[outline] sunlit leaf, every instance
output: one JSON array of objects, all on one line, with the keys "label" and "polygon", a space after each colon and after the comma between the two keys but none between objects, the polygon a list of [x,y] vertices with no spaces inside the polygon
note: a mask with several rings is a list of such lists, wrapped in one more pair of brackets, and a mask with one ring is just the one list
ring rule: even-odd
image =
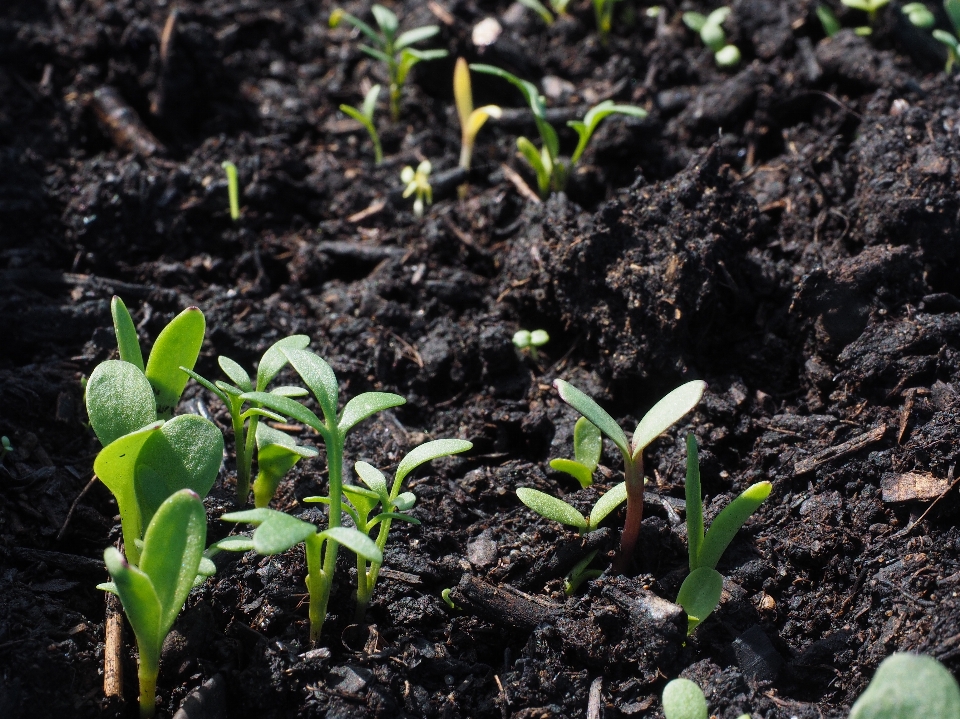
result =
[{"label": "sunlit leaf", "polygon": [[279,340],[266,350],[259,363],[257,370],[257,382],[256,387],[257,391],[265,391],[269,384],[283,368],[288,361],[282,350],[287,349],[303,350],[310,344],[310,338],[305,335],[293,335]]},{"label": "sunlit leaf", "polygon": [[677,602],[684,609],[688,616],[688,635],[713,612],[718,605],[722,594],[723,578],[721,574],[714,569],[707,567],[700,567],[689,574],[682,584],[678,595]]},{"label": "sunlit leaf", "polygon": [[706,382],[695,380],[684,384],[672,391],[655,404],[640,421],[633,436],[632,448],[633,456],[637,457],[649,444],[666,431],[694,408],[701,399],[706,387]]},{"label": "sunlit leaf", "polygon": [[172,415],[189,378],[180,370],[181,366],[193,369],[198,358],[205,331],[205,320],[202,312],[197,307],[191,307],[178,314],[158,335],[146,364],[145,374],[154,390],[156,397],[157,416],[161,419],[169,419]]},{"label": "sunlit leaf", "polygon": [[378,412],[405,404],[407,399],[395,394],[380,392],[367,392],[352,398],[345,406],[338,423],[338,428],[343,436],[354,426],[365,419]]},{"label": "sunlit leaf", "polygon": [[591,511],[589,524],[591,529],[596,529],[599,525],[608,515],[619,507],[627,498],[627,488],[625,482],[617,485],[604,494],[597,502]]},{"label": "sunlit leaf", "polygon": [[703,540],[698,559],[698,566],[714,568],[725,550],[744,523],[770,494],[772,489],[771,482],[764,481],[752,485],[726,506],[713,521]]},{"label": "sunlit leaf", "polygon": [[98,365],[89,378],[86,388],[86,405],[92,428],[104,446],[157,420],[157,414],[153,388],[143,373],[133,364],[119,360],[108,360]]},{"label": "sunlit leaf", "polygon": [[144,370],[144,363],[136,329],[129,312],[120,297],[114,296],[111,301],[111,312],[117,339],[120,359],[135,365],[142,373]]},{"label": "sunlit leaf", "polygon": [[548,519],[584,530],[588,527],[588,522],[581,513],[572,506],[564,501],[540,491],[529,488],[519,488],[516,493],[523,503],[538,514]]},{"label": "sunlit leaf", "polygon": [[612,440],[625,457],[631,456],[626,435],[614,419],[591,398],[568,382],[558,379],[553,382],[562,400],[570,405],[593,424],[604,434]]},{"label": "sunlit leaf", "polygon": [[359,556],[371,562],[382,564],[383,560],[382,553],[374,541],[364,534],[353,528],[341,527],[335,527],[322,532],[321,536],[332,540],[352,551]]}]

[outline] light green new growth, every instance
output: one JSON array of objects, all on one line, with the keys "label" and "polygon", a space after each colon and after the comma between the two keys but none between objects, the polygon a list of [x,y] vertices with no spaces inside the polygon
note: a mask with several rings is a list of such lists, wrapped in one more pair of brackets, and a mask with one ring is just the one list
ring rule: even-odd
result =
[{"label": "light green new growth", "polygon": [[518,137],[517,142],[518,150],[535,173],[540,194],[544,198],[552,191],[560,191],[565,188],[570,172],[582,155],[599,123],[610,114],[620,114],[638,118],[647,117],[645,109],[630,105],[619,105],[610,100],[603,101],[587,112],[582,121],[571,121],[567,123],[578,135],[578,144],[568,163],[564,162],[559,155],[559,139],[556,131],[546,120],[546,102],[533,84],[497,67],[483,64],[471,64],[470,69],[481,73],[493,75],[508,81],[521,91],[534,116],[534,120],[541,138],[541,149],[537,149],[527,137]]},{"label": "light green new growth", "polygon": [[584,488],[593,484],[593,474],[599,463],[602,450],[602,436],[599,429],[584,417],[580,417],[575,425],[574,434],[574,460],[559,458],[550,461],[551,468],[572,475]]},{"label": "light green new growth", "polygon": [[829,37],[834,37],[841,29],[841,24],[831,9],[825,5],[819,5],[816,9],[817,16],[821,23],[825,34]]},{"label": "light green new growth", "polygon": [[864,692],[853,705],[849,719],[960,719],[960,688],[951,673],[933,657],[906,653],[896,653],[884,659]]},{"label": "light green new growth", "polygon": [[401,173],[401,182],[406,185],[403,195],[405,199],[415,194],[413,209],[415,216],[419,218],[423,216],[425,205],[432,204],[432,188],[429,181],[429,177],[432,170],[432,164],[427,160],[423,160],[415,170],[410,166],[405,166]]},{"label": "light green new growth", "polygon": [[372,87],[365,96],[361,108],[357,108],[344,104],[339,105],[340,110],[361,124],[367,131],[374,145],[375,163],[379,165],[383,162],[383,154],[380,139],[373,118],[381,86],[377,84]]},{"label": "light green new growth", "polygon": [[462,58],[458,58],[454,69],[454,91],[455,103],[461,127],[461,150],[459,166],[466,170],[470,170],[473,149],[478,132],[489,118],[499,119],[502,115],[502,109],[494,105],[489,105],[474,109],[473,105],[472,88],[467,62]]},{"label": "light green new growth", "polygon": [[240,216],[238,174],[236,165],[228,161],[224,161],[221,166],[225,171],[228,183],[228,194],[231,220],[235,221],[239,220]]},{"label": "light green new growth", "polygon": [[665,687],[662,696],[663,711],[666,719],[708,719],[708,708],[704,694],[696,683],[687,679],[679,678],[670,681]]},{"label": "light green new growth", "polygon": [[620,483],[600,497],[587,518],[570,504],[558,498],[531,488],[520,488],[516,490],[518,496],[525,505],[545,518],[567,525],[575,527],[583,534],[596,530],[605,518],[627,499],[627,490],[626,483]]},{"label": "light green new growth", "polygon": [[876,21],[878,12],[890,2],[890,0],[841,0],[842,4],[848,7],[865,12],[867,14],[868,26],[873,27]]},{"label": "light green new growth", "polygon": [[931,28],[935,23],[935,17],[931,11],[921,2],[912,2],[902,6],[901,11],[913,25],[919,28],[926,29]]},{"label": "light green new growth", "polygon": [[732,67],[738,64],[741,58],[739,49],[734,45],[727,43],[726,35],[722,25],[731,12],[729,7],[720,7],[706,16],[696,12],[685,12],[682,16],[683,21],[689,28],[698,33],[705,46],[709,48],[714,54],[716,64],[720,67],[725,68]]},{"label": "light green new growth", "polygon": [[944,0],[944,9],[954,28],[954,34],[940,29],[933,30],[933,37],[944,45],[947,50],[947,58],[945,66],[945,72],[950,73],[957,62],[960,58],[960,0]]},{"label": "light green new growth", "polygon": [[607,44],[612,27],[614,6],[620,0],[592,0],[597,31],[603,44]]},{"label": "light green new growth", "polygon": [[0,439],[0,464],[6,455],[7,454],[13,451],[13,447],[8,437],[3,435]]},{"label": "light green new growth", "polygon": [[401,92],[411,69],[419,62],[443,58],[448,54],[446,50],[419,50],[410,46],[433,37],[439,33],[439,26],[435,25],[423,26],[398,34],[399,25],[397,17],[390,9],[378,4],[373,4],[371,11],[377,23],[379,31],[360,19],[338,8],[331,13],[329,20],[330,27],[335,28],[344,20],[361,32],[373,45],[360,45],[360,50],[372,57],[385,63],[390,81],[390,93],[389,97],[391,116],[394,121],[399,120]]},{"label": "light green new growth", "polygon": [[564,580],[564,593],[568,596],[572,596],[583,582],[592,579],[602,576],[602,570],[592,569],[587,569],[596,556],[599,550],[594,550],[589,553],[574,566],[566,576]]},{"label": "light green new growth", "polygon": [[452,589],[448,588],[444,588],[441,592],[441,597],[445,603],[450,609],[456,611],[460,609],[453,601],[450,595]]},{"label": "light green new growth", "polygon": [[534,361],[538,361],[538,348],[546,344],[550,339],[549,334],[543,329],[531,331],[525,330],[520,330],[515,333],[512,338],[512,342],[519,351],[527,350]]},{"label": "light green new growth", "polygon": [[548,26],[554,22],[554,17],[551,10],[558,15],[565,15],[569,4],[570,0],[549,0],[550,9],[539,0],[519,0],[520,4],[536,13],[543,21]]}]

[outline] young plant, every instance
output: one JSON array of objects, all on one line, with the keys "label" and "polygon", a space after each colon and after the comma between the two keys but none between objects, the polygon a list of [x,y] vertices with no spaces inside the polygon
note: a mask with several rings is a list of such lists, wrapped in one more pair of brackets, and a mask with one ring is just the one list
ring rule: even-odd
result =
[{"label": "young plant", "polygon": [[907,653],[896,653],[883,660],[863,694],[855,702],[851,710],[850,719],[930,719],[934,717],[941,719],[960,719],[960,688],[956,680],[942,664],[932,657]]},{"label": "young plant", "polygon": [[472,154],[476,136],[481,128],[489,118],[499,119],[502,115],[502,109],[495,105],[489,105],[474,109],[473,104],[471,83],[468,65],[463,58],[458,58],[454,71],[454,94],[456,107],[461,127],[461,150],[459,164],[465,170],[470,170]]},{"label": "young plant", "polygon": [[697,441],[691,432],[686,438],[687,468],[685,487],[689,566],[690,573],[682,584],[676,601],[688,614],[688,635],[712,613],[720,601],[723,579],[715,567],[726,549],[744,523],[771,493],[772,485],[767,480],[750,486],[721,511],[714,520],[708,531],[704,535],[702,496]]},{"label": "young plant", "polygon": [[689,382],[674,390],[658,402],[640,421],[630,442],[617,422],[591,398],[564,380],[556,380],[554,384],[561,398],[585,417],[615,444],[624,458],[625,487],[627,500],[627,514],[621,540],[621,549],[614,568],[621,573],[630,566],[639,534],[643,512],[643,452],[645,448],[695,407],[702,397],[706,384],[701,381]]},{"label": "young plant", "polygon": [[817,16],[827,37],[834,37],[841,29],[841,25],[838,19],[831,9],[825,5],[819,5],[816,9]]},{"label": "young plant", "polygon": [[950,73],[960,57],[960,0],[944,0],[944,9],[954,28],[954,35],[948,32],[940,29],[933,30],[933,37],[944,45],[947,50],[947,59],[945,67],[945,72]]},{"label": "young plant", "polygon": [[[284,417],[262,407],[259,403],[242,398],[245,392],[266,392],[267,388],[288,362],[284,349],[304,350],[309,344],[311,339],[305,335],[292,335],[276,342],[264,353],[258,365],[255,384],[248,373],[235,361],[222,355],[218,359],[219,366],[234,384],[221,381],[211,382],[186,366],[180,369],[218,397],[230,412],[234,435],[237,472],[237,496],[240,503],[245,504],[249,495],[254,443],[258,444],[258,463],[268,462],[270,467],[259,487],[255,487],[256,506],[267,506],[272,498],[280,479],[293,465],[300,456],[315,456],[315,451],[296,447],[292,440],[280,441],[273,435],[264,440],[266,446],[279,444],[289,449],[295,457],[281,475],[276,476],[278,450],[269,450],[270,458],[261,457],[259,423],[261,416],[281,422]],[[272,395],[287,397],[301,397],[308,393],[301,388],[282,386],[269,391]]]},{"label": "young plant", "polygon": [[709,714],[706,699],[700,687],[693,681],[683,678],[677,678],[667,683],[662,694],[662,704],[666,719],[707,719]]},{"label": "young plant", "polygon": [[612,27],[613,13],[615,4],[620,0],[592,0],[597,30],[601,40],[605,45],[608,41]]},{"label": "young plant", "polygon": [[568,596],[572,596],[583,582],[592,579],[600,577],[603,572],[597,569],[589,569],[589,566],[597,555],[599,550],[593,550],[575,565],[566,576],[564,580],[564,593]]},{"label": "young plant", "polygon": [[611,114],[620,114],[640,118],[646,117],[647,112],[641,108],[630,105],[617,105],[611,100],[603,101],[587,112],[582,121],[571,121],[567,123],[578,135],[578,145],[567,163],[559,156],[559,139],[556,131],[546,120],[546,103],[533,84],[497,67],[483,64],[471,64],[470,69],[481,73],[493,75],[508,81],[520,90],[534,115],[534,120],[541,138],[542,147],[539,151],[527,137],[518,137],[517,146],[519,151],[535,173],[540,194],[545,197],[552,191],[560,191],[564,189],[571,170],[580,159],[599,123]]},{"label": "young plant", "polygon": [[890,0],[841,0],[842,4],[853,9],[862,11],[866,13],[867,17],[868,26],[856,29],[857,34],[862,35],[867,35],[871,33],[872,29],[876,22],[878,12],[890,2]]},{"label": "young plant", "polygon": [[734,45],[727,43],[726,35],[722,25],[731,12],[729,7],[721,7],[711,12],[708,16],[695,12],[685,12],[682,16],[683,22],[692,30],[698,33],[705,46],[709,48],[714,54],[715,61],[718,67],[725,68],[733,67],[740,62],[741,56],[739,49]]},{"label": "young plant", "polygon": [[550,467],[554,469],[568,474],[575,478],[583,488],[590,486],[593,482],[593,474],[598,466],[602,450],[602,436],[599,429],[584,417],[579,417],[574,429],[574,460],[557,458],[550,461]]},{"label": "young plant", "polygon": [[255,504],[257,508],[267,507],[274,496],[281,480],[300,459],[317,457],[318,451],[314,448],[297,445],[294,439],[285,433],[261,423],[256,426],[257,458],[258,474],[253,484]]},{"label": "young plant", "polygon": [[520,4],[536,13],[543,21],[548,26],[554,22],[554,16],[551,12],[551,8],[558,16],[567,14],[567,10],[570,0],[549,0],[550,9],[539,0],[519,0]]},{"label": "young plant", "polygon": [[532,331],[524,330],[520,330],[515,333],[512,338],[512,342],[517,349],[521,352],[528,351],[531,358],[535,361],[539,361],[538,348],[549,342],[550,337],[546,331],[541,329]]},{"label": "young plant", "polygon": [[432,165],[428,160],[423,160],[415,170],[410,166],[405,166],[401,173],[401,180],[406,186],[402,197],[407,198],[415,194],[413,209],[415,216],[419,218],[423,216],[425,204],[432,204],[432,188],[429,181]]},{"label": "young plant", "polygon": [[[339,390],[336,375],[324,360],[308,350],[280,348],[283,353],[311,391],[321,410],[322,419],[309,409],[289,397],[261,391],[244,392],[240,398],[307,425],[319,434],[326,448],[329,508],[328,529],[319,539],[311,539],[308,556],[310,604],[311,640],[316,641],[319,636],[326,613],[336,566],[338,548],[343,533],[334,531],[341,527],[343,508],[343,483],[342,479],[344,446],[348,432],[360,422],[378,412],[402,405],[407,400],[395,394],[378,392],[365,393],[352,398],[338,414]],[[364,535],[351,529],[364,541],[360,542],[347,538],[351,543],[343,542],[347,547],[369,559],[379,561],[376,545]],[[288,516],[280,513],[269,514],[270,510],[259,509],[251,511],[265,514],[241,514],[256,517]],[[273,530],[262,530],[261,538],[266,542]],[[300,541],[311,535],[304,535]]]},{"label": "young plant", "polygon": [[162,645],[198,576],[198,570],[202,574],[212,574],[211,567],[201,568],[202,563],[213,564],[203,558],[206,535],[206,515],[200,496],[185,488],[173,494],[162,502],[147,527],[138,566],[132,566],[117,549],[110,547],[104,551],[104,560],[113,582],[97,586],[118,596],[136,636],[139,656],[140,716],[145,719],[154,716],[156,686]]},{"label": "young plant", "polygon": [[222,162],[222,167],[225,171],[228,183],[228,194],[231,220],[236,221],[240,219],[238,171],[235,164],[228,161]]},{"label": "young plant", "polygon": [[907,17],[910,23],[916,27],[923,29],[931,28],[935,24],[936,20],[932,12],[921,2],[912,2],[905,5],[901,8],[901,12]]},{"label": "young plant", "polygon": [[[381,554],[381,558],[375,559],[357,554],[357,589],[356,622],[363,621],[382,566],[382,553],[385,549],[393,520],[400,520],[420,525],[418,520],[405,513],[414,506],[417,497],[411,492],[401,492],[403,480],[414,470],[425,463],[438,458],[468,451],[473,445],[468,441],[452,439],[442,439],[425,443],[415,448],[402,459],[397,469],[392,485],[388,488],[387,478],[378,469],[365,462],[357,462],[354,469],[366,487],[344,484],[343,491],[348,504],[343,508],[352,518],[357,529],[367,537],[372,531],[377,530],[376,546]],[[303,501],[329,503],[329,497],[308,497]],[[376,515],[369,516],[377,509]]]},{"label": "young plant", "polygon": [[378,4],[373,4],[371,11],[378,25],[379,31],[360,19],[338,8],[331,13],[329,21],[330,28],[335,28],[344,20],[361,32],[373,45],[360,45],[361,51],[385,64],[387,68],[390,84],[389,102],[392,120],[398,121],[400,113],[400,99],[403,87],[411,69],[419,62],[444,58],[448,53],[444,50],[418,50],[410,46],[433,37],[439,33],[439,26],[435,25],[423,26],[398,34],[399,25],[397,17],[390,9]]},{"label": "young plant", "polygon": [[376,102],[382,87],[377,83],[368,91],[360,108],[356,108],[345,104],[340,104],[340,110],[361,124],[367,131],[374,145],[375,163],[379,166],[383,161],[383,154],[380,139],[373,120],[373,116],[376,108]]},{"label": "young plant", "polygon": [[600,497],[587,518],[570,504],[558,498],[535,489],[522,487],[516,490],[517,496],[526,506],[543,517],[578,529],[581,535],[599,529],[600,523],[626,500],[628,491],[626,483],[620,483]]}]

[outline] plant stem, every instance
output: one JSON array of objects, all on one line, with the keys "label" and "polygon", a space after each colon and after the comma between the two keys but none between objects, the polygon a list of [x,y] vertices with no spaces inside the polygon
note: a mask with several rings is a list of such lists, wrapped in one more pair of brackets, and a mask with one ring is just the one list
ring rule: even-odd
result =
[{"label": "plant stem", "polygon": [[324,583],[324,574],[321,564],[323,542],[316,533],[306,539],[305,550],[308,572],[306,581],[309,597],[310,642],[315,643],[319,637],[325,615],[326,605],[329,598],[329,582]]},{"label": "plant stem", "polygon": [[244,433],[243,422],[240,411],[242,402],[236,402],[235,406],[231,406],[231,416],[235,441],[235,447],[237,470],[237,495],[238,503],[241,507],[246,504],[250,483],[250,463],[247,451],[247,438]]},{"label": "plant stem", "polygon": [[[332,540],[327,540],[319,579],[315,582],[311,579],[309,590],[310,596],[310,640],[315,643],[319,638],[325,618],[335,572],[339,545]],[[342,503],[342,460],[344,439],[336,425],[336,416],[327,422],[329,440],[326,441],[328,478],[330,505],[328,528],[341,527]]]},{"label": "plant stem", "polygon": [[614,562],[613,569],[619,573],[625,573],[632,563],[635,547],[639,537],[643,513],[644,503],[643,467],[642,456],[638,456],[636,460],[624,455],[625,465],[625,476],[627,491],[627,513],[621,540],[620,552]]},{"label": "plant stem", "polygon": [[156,705],[156,686],[159,668],[157,659],[144,658],[144,653],[141,647],[138,673],[140,693],[139,702],[139,711],[141,719],[152,719],[155,713]]},{"label": "plant stem", "polygon": [[398,83],[391,82],[389,91],[390,99],[390,108],[391,118],[395,123],[400,119],[400,101],[401,89]]}]

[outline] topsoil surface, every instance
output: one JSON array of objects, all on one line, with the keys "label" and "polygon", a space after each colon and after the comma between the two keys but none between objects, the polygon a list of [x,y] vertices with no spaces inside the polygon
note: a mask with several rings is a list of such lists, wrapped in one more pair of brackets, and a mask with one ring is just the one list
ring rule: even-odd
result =
[{"label": "topsoil surface", "polygon": [[[843,717],[884,657],[897,650],[923,651],[960,670],[960,503],[954,488],[960,436],[960,92],[927,35],[910,27],[892,2],[869,40],[847,31],[825,40],[811,1],[734,0],[727,28],[744,55],[739,68],[723,72],[679,18],[681,10],[711,7],[668,0],[654,19],[631,0],[621,3],[610,42],[598,41],[588,2],[551,26],[505,2],[395,2],[403,28],[435,22],[451,58],[417,66],[397,124],[378,111],[387,160],[374,167],[367,137],[337,109],[384,79],[350,28],[328,29],[329,4],[308,0],[5,0],[0,17],[0,427],[15,447],[0,470],[0,717],[134,716],[137,691],[134,645],[127,629],[124,705],[103,695],[104,547],[120,541],[115,501],[91,476],[98,443],[86,424],[80,380],[115,352],[109,297],[123,296],[147,345],[172,316],[190,304],[203,308],[209,328],[198,371],[219,378],[218,354],[252,366],[269,343],[302,332],[337,371],[346,398],[370,389],[398,392],[409,404],[368,421],[350,437],[345,458],[391,469],[407,450],[428,438],[469,438],[474,451],[421,470],[412,481],[421,526],[396,525],[367,624],[354,624],[347,552],[319,647],[308,645],[302,551],[220,558],[217,576],[193,592],[163,657],[158,706],[169,717],[189,693],[214,676],[229,717],[656,717],[665,680],[682,675],[700,682],[717,717]],[[710,387],[700,407],[647,451],[648,500],[640,550],[628,577],[606,574],[566,600],[561,583],[578,537],[520,505],[517,486],[556,492],[583,509],[598,495],[548,468],[549,458],[570,456],[574,414],[550,385],[564,377],[598,399],[626,428],[680,382],[702,377]],[[648,108],[646,120],[607,119],[564,194],[536,203],[511,171],[535,184],[515,155],[515,136],[536,133],[517,92],[499,80],[473,75],[476,101],[511,108],[481,131],[466,196],[441,175],[456,167],[460,137],[451,97],[452,57],[498,64],[542,85],[555,118],[566,121],[607,97]],[[769,479],[774,491],[722,558],[725,596],[719,610],[687,641],[670,606],[687,568],[683,518],[684,435],[690,430],[700,439],[707,520],[750,483]],[[217,485],[207,501],[210,541],[231,531],[218,515],[235,509],[232,440],[227,413],[215,398],[191,382],[179,411],[210,415],[225,431],[228,449]],[[273,506],[323,522],[321,511],[297,500],[325,491],[323,456],[299,464],[283,483]],[[433,161],[436,197],[421,220],[399,196],[401,168],[425,158]],[[535,359],[516,353],[510,338],[518,328],[546,329],[552,338]],[[239,166],[243,211],[238,223],[227,212],[224,159]],[[600,568],[612,557],[622,510],[594,540]],[[596,484],[601,491],[619,481],[622,462],[607,444]],[[500,17],[502,32],[491,46],[476,47],[471,30],[486,17]],[[439,593],[450,586],[461,608],[449,611]],[[345,9],[369,18],[367,4],[350,2]]]}]

